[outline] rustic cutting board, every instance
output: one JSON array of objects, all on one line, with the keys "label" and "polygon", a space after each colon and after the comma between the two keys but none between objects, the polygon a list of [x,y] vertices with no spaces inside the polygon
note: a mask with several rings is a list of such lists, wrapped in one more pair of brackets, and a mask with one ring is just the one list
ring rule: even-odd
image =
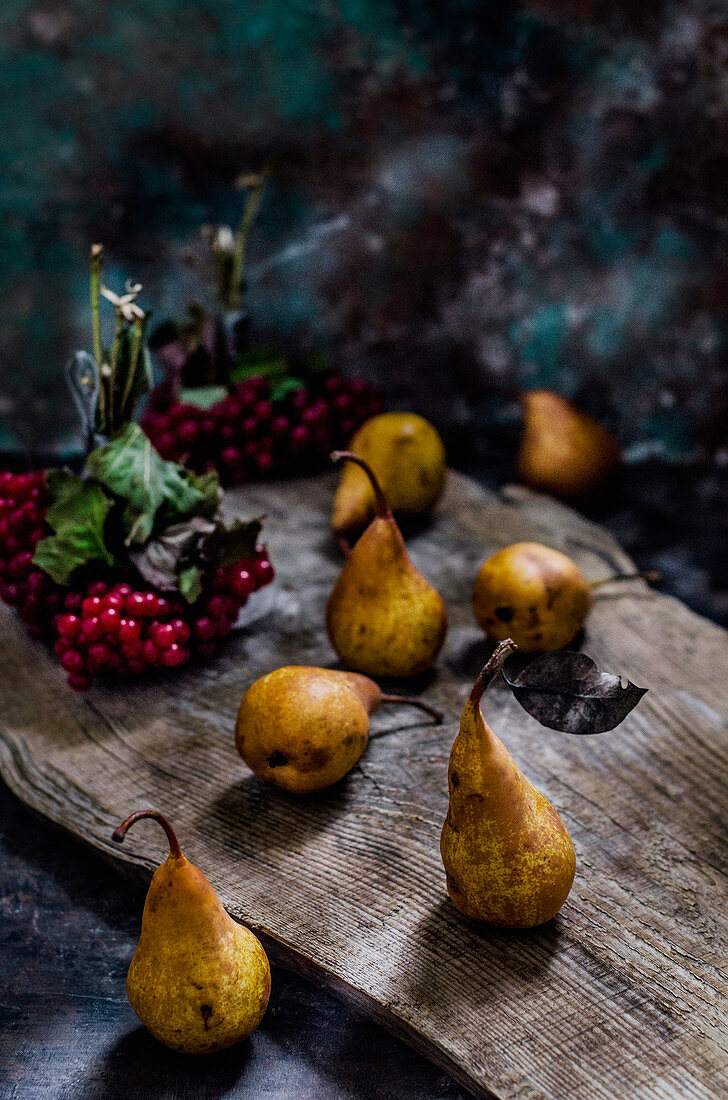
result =
[{"label": "rustic cutting board", "polygon": [[513,933],[475,926],[462,918],[446,898],[437,842],[447,800],[446,767],[460,711],[488,649],[471,616],[470,591],[477,566],[495,547],[524,538],[542,540],[573,555],[591,580],[631,565],[606,532],[558,504],[517,489],[497,496],[454,474],[434,522],[409,536],[411,555],[446,598],[451,627],[436,673],[416,686],[448,714],[443,726],[434,726],[417,711],[388,707],[373,718],[377,733],[359,766],[337,787],[317,796],[295,798],[262,783],[245,770],[233,747],[233,723],[242,692],[258,675],[285,663],[331,664],[333,657],[322,626],[325,600],[341,564],[326,532],[332,477],[231,492],[227,507],[248,515],[267,512],[266,535],[279,576],[273,588],[255,598],[268,611],[237,634],[217,661],[206,668],[171,673],[143,685],[96,686],[85,697],[66,689],[63,673],[6,609],[0,617],[0,769],[21,799],[103,851],[149,872],[165,855],[161,832],[152,822],[139,825],[121,849],[109,839],[114,825],[134,808],[157,807],[174,821],[186,853],[208,875],[230,911],[260,932],[275,958],[323,983],[447,1069],[476,1095],[500,1100],[724,1097],[728,1092],[728,646],[725,632],[639,583],[614,586],[597,599],[583,646],[605,669],[627,675],[650,692],[619,729],[595,738],[575,738],[545,730],[519,708],[505,688],[494,687],[485,701],[487,717],[526,772],[560,810],[574,839],[578,864],[574,889],[560,916],[536,931]]}]

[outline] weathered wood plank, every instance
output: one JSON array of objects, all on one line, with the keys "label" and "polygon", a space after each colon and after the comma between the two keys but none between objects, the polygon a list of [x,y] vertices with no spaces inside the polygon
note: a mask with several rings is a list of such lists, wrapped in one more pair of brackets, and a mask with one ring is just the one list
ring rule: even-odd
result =
[{"label": "weathered wood plank", "polygon": [[233,748],[233,720],[244,688],[257,676],[283,663],[328,664],[333,658],[322,626],[324,602],[341,564],[326,532],[331,477],[230,493],[230,508],[268,513],[267,536],[278,573],[272,610],[236,636],[222,656],[208,668],[176,672],[139,686],[97,686],[85,697],[67,691],[61,671],[6,610],[2,615],[4,646],[0,658],[0,770],[19,797],[105,852],[148,871],[163,854],[157,831],[138,827],[121,850],[110,842],[111,829],[129,810],[152,804],[173,818],[188,854],[208,875],[231,911],[260,931],[278,958],[323,982],[444,1066],[478,1096],[516,1100],[607,1100],[617,1095],[665,1100],[719,1097],[728,1093],[727,948],[728,648],[726,634],[673,600],[636,585],[616,587],[596,601],[584,647],[602,665],[652,689],[619,730],[596,738],[572,738],[544,730],[497,687],[486,703],[488,717],[526,772],[561,810],[575,842],[578,864],[574,891],[558,918],[533,932],[510,933],[477,927],[463,920],[445,896],[437,841],[447,802],[446,764],[462,705],[488,649],[470,614],[470,589],[477,565],[495,547],[526,537],[567,550],[593,579],[631,563],[603,530],[555,503],[515,489],[499,497],[454,474],[434,524],[411,535],[411,553],[446,599],[452,626],[436,674],[419,685],[449,715],[443,727],[432,727],[411,711],[382,711],[373,725],[398,731],[372,742],[360,764],[342,784],[318,796],[297,799],[264,785],[246,771]]}]

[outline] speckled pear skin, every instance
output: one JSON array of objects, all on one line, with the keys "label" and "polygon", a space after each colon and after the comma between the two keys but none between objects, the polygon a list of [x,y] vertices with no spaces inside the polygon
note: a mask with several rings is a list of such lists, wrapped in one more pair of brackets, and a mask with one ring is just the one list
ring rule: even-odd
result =
[{"label": "speckled pear skin", "polygon": [[522,395],[523,428],[517,461],[518,480],[540,491],[569,500],[580,500],[594,495],[619,466],[621,458],[618,444],[610,432],[594,418],[578,409],[558,394],[548,390],[534,390]]},{"label": "speckled pear skin", "polygon": [[173,1050],[193,1054],[210,1053],[227,1048],[250,1035],[259,1026],[267,1007],[271,985],[271,974],[266,952],[252,932],[229,917],[205,876],[183,857],[170,856],[153,875],[144,908],[140,939],[127,976],[127,996],[137,1016],[154,1037]]},{"label": "speckled pear skin", "polygon": [[443,644],[447,628],[447,616],[443,601],[435,589],[415,567],[408,554],[400,531],[392,516],[377,515],[358,539],[345,563],[327,604],[326,623],[332,646],[343,663],[366,676],[385,677],[409,677],[425,671],[433,665]]},{"label": "speckled pear skin", "polygon": [[480,568],[473,588],[473,608],[476,620],[488,636],[496,640],[512,638],[522,653],[552,652],[570,643],[583,625],[592,604],[592,592],[581,572],[569,557],[558,551],[538,543],[522,542],[506,547],[493,554]]},{"label": "speckled pear skin", "polygon": [[459,731],[451,752],[449,768],[449,808],[441,836],[441,850],[449,894],[456,907],[469,918],[508,928],[532,928],[552,918],[565,903],[575,875],[575,853],[569,834],[557,811],[521,772],[516,763],[482,717],[479,699],[470,698],[464,709]]},{"label": "speckled pear skin", "polygon": [[[427,420],[415,414],[394,412],[380,414],[368,420],[353,436],[350,445],[351,451],[368,462],[379,481],[390,508],[398,515],[418,515],[430,512],[442,494],[446,479],[446,452],[438,432]],[[365,526],[376,513],[375,496],[369,479],[364,471],[352,463],[347,463],[342,472],[341,480],[334,498],[331,526],[334,534],[339,535]]]},{"label": "speckled pear skin", "polygon": [[370,715],[382,699],[381,691],[373,681],[355,673],[304,666],[286,666],[261,677],[245,693],[239,709],[236,726],[236,744],[241,757],[257,776],[291,792],[303,793],[321,790],[336,782],[349,772],[359,759],[368,743]]}]

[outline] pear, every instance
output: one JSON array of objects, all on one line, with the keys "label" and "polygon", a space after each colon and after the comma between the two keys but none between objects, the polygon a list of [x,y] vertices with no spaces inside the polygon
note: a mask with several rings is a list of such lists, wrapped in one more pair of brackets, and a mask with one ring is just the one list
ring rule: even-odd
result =
[{"label": "pear", "polygon": [[524,542],[510,545],[496,552],[483,563],[476,577],[473,592],[473,607],[476,620],[489,637],[499,641],[510,636],[524,654],[554,651],[570,643],[583,625],[592,604],[592,588],[574,562],[563,553],[536,542]]},{"label": "pear", "polygon": [[530,928],[549,920],[558,912],[568,896],[575,874],[575,855],[572,841],[560,816],[542,793],[524,776],[509,753],[484,720],[479,706],[484,690],[515,646],[509,639],[500,644],[480,674],[463,712],[459,732],[451,751],[449,767],[449,808],[441,836],[441,851],[450,897],[459,910],[471,918],[507,928]]},{"label": "pear", "polygon": [[236,723],[236,746],[244,761],[256,775],[290,792],[307,793],[321,790],[340,780],[357,763],[369,740],[370,715],[383,703],[403,703],[419,707],[440,721],[443,715],[417,698],[383,694],[375,682],[360,674],[315,667],[287,666],[268,673],[253,683],[242,699]]},{"label": "pear", "polygon": [[329,638],[340,659],[349,667],[368,676],[407,677],[423,672],[433,664],[443,643],[447,627],[446,611],[440,595],[416,568],[408,555],[402,536],[374,473],[366,461],[349,452],[332,452],[333,461],[346,460],[359,466],[369,478],[376,500],[376,514],[348,556],[328,601],[326,619]]},{"label": "pear", "polygon": [[559,498],[576,500],[593,496],[620,464],[620,449],[612,434],[595,419],[577,408],[556,393],[541,389],[522,394],[523,428],[517,462],[518,480],[533,488]]},{"label": "pear", "polygon": [[[377,477],[390,507],[396,515],[411,516],[430,513],[443,492],[446,478],[446,457],[444,445],[436,429],[425,419],[415,414],[393,412],[378,415],[367,420],[351,439],[349,446],[351,452],[367,462]],[[331,526],[335,536],[345,536],[347,532],[364,527],[374,516],[376,509],[375,495],[367,475],[353,463],[344,468],[334,500]]]},{"label": "pear", "polygon": [[154,818],[165,829],[170,847],[169,857],[154,873],[145,902],[140,939],[127,975],[127,996],[137,1016],[154,1037],[173,1050],[191,1054],[209,1053],[226,1048],[249,1036],[259,1025],[267,1007],[271,985],[270,966],[264,949],[253,933],[230,918],[206,877],[183,856],[174,832],[167,820],[155,811],[139,811],[129,816],[113,833],[113,839],[121,843],[131,825],[142,818]]}]

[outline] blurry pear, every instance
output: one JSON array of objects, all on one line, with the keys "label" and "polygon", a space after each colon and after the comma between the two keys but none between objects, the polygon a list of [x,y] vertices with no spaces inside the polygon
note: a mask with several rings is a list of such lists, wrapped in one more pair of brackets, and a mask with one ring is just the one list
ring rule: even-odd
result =
[{"label": "blurry pear", "polygon": [[575,871],[575,853],[569,834],[557,811],[522,773],[509,753],[485,722],[480,709],[480,700],[491,678],[497,674],[514,645],[510,640],[501,643],[479,676],[463,712],[459,732],[452,748],[449,767],[449,807],[441,838],[441,852],[447,878],[447,889],[454,904],[468,917],[507,928],[530,928],[549,920],[559,911],[570,891]]},{"label": "blurry pear", "polygon": [[120,843],[131,825],[142,818],[153,818],[163,826],[169,840],[170,855],[153,876],[145,902],[140,939],[128,971],[127,992],[133,1010],[152,1035],[173,1050],[197,1055],[225,1049],[250,1035],[260,1024],[268,1003],[272,983],[267,955],[255,935],[228,915],[207,879],[183,856],[176,837],[167,820],[155,811],[138,811],[126,819],[113,833],[113,839]]},{"label": "blurry pear", "polygon": [[242,699],[236,723],[236,744],[241,757],[256,775],[292,793],[307,793],[321,790],[340,780],[358,761],[369,740],[370,715],[383,703],[402,703],[417,706],[441,721],[441,714],[418,699],[384,694],[373,680],[359,674],[316,667],[286,666],[263,676],[253,683]]},{"label": "blurry pear", "polygon": [[571,642],[583,625],[592,604],[592,589],[574,562],[564,554],[539,543],[525,542],[510,545],[498,551],[485,561],[477,575],[473,591],[473,607],[476,620],[487,635],[496,641],[511,637],[523,653],[537,653],[557,650]]},{"label": "blurry pear", "polygon": [[522,394],[523,427],[517,462],[518,480],[533,488],[559,498],[575,500],[591,497],[601,488],[620,464],[620,449],[612,434],[594,418],[578,409],[558,394],[542,389]]},{"label": "blurry pear", "polygon": [[[446,457],[444,445],[436,429],[425,419],[415,414],[392,412],[374,416],[363,424],[351,439],[349,450],[367,463],[372,468],[390,507],[396,515],[411,516],[430,513],[443,492],[446,476]],[[375,495],[366,472],[349,462],[344,469],[334,500],[332,518],[332,530],[337,537],[366,525],[376,513]]]},{"label": "blurry pear", "polygon": [[368,676],[389,677],[409,677],[425,671],[433,664],[443,644],[447,627],[446,611],[440,595],[415,567],[408,554],[400,531],[374,474],[366,461],[348,452],[334,452],[331,458],[358,464],[370,479],[378,511],[347,557],[327,605],[326,620],[328,634],[334,649],[345,665]]}]

